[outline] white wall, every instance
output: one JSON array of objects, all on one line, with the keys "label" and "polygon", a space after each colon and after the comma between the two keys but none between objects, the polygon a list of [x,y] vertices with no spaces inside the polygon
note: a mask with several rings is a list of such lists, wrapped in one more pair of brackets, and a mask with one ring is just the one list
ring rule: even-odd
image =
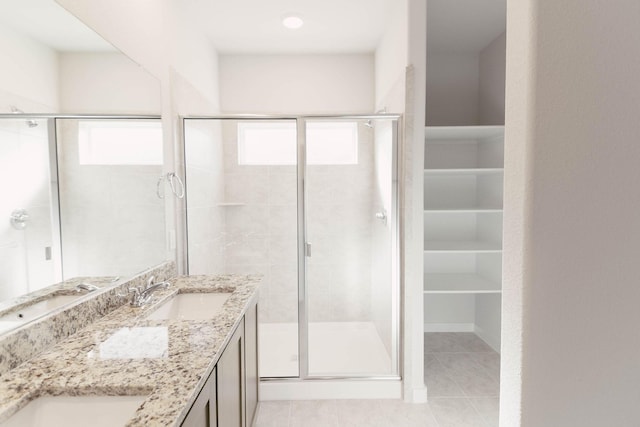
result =
[{"label": "white wall", "polygon": [[59,61],[60,111],[64,113],[114,113],[137,114],[161,114],[161,97],[159,81],[123,54],[115,52],[113,53],[60,53]]},{"label": "white wall", "polygon": [[123,0],[113,0],[106,3],[99,0],[54,0],[113,45],[157,77],[166,76],[167,72],[164,57],[166,53],[166,44],[164,26],[164,13],[167,0],[162,1],[152,0],[141,0],[134,2]]},{"label": "white wall", "polygon": [[394,15],[376,50],[376,110],[384,109],[389,113],[403,113],[400,145],[398,154],[401,186],[400,196],[401,245],[400,250],[402,254],[399,266],[403,291],[402,297],[403,371],[403,398],[410,402],[424,402],[428,398],[424,381],[423,290],[423,195],[422,185],[424,149],[426,23],[426,0],[403,0],[394,3]]},{"label": "white wall", "polygon": [[0,113],[9,113],[11,104],[27,112],[51,112],[56,111],[58,104],[58,59],[57,52],[46,46],[12,30],[4,26],[0,26],[0,84]]},{"label": "white wall", "polygon": [[435,53],[427,52],[427,87],[426,110],[427,126],[475,125],[479,123],[479,55],[474,53]]},{"label": "white wall", "polygon": [[404,88],[405,70],[409,60],[409,50],[408,29],[407,25],[409,2],[405,0],[394,2],[393,12],[387,28],[375,51],[375,102],[376,110],[386,107],[388,112],[401,113],[404,109]]},{"label": "white wall", "polygon": [[221,109],[227,113],[330,113],[334,114],[371,112],[374,107],[374,65],[373,56],[369,54],[345,54],[341,55],[220,55],[220,79]]},{"label": "white wall", "polygon": [[[219,110],[219,95],[218,54],[215,48],[208,38],[198,32],[190,20],[190,16],[187,3],[170,1],[165,1],[164,17],[165,21],[163,29],[168,47],[163,54],[171,69],[194,87],[197,91],[212,107],[211,115]],[[173,101],[180,103],[180,99]],[[181,110],[179,114],[185,114]]]},{"label": "white wall", "polygon": [[638,54],[640,3],[633,1],[569,0],[558,2],[527,0],[508,4],[506,133],[505,252],[503,307],[503,345],[500,426],[638,426],[640,418],[640,346],[638,342],[640,287],[638,283],[638,256],[640,252],[639,145],[640,58]]},{"label": "white wall", "polygon": [[505,107],[505,84],[506,62],[506,32],[504,32],[495,39],[485,48],[480,52],[479,59],[479,123],[485,125],[500,125],[504,124]]}]

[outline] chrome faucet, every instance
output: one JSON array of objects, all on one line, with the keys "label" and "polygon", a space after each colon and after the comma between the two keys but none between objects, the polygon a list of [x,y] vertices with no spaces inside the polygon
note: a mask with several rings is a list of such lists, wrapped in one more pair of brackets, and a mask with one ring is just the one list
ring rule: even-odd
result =
[{"label": "chrome faucet", "polygon": [[95,285],[88,283],[84,282],[79,284],[75,288],[77,292],[86,291],[90,292],[95,291],[100,289]]},{"label": "chrome faucet", "polygon": [[146,287],[136,287],[130,288],[129,292],[132,293],[132,298],[130,304],[135,307],[140,307],[146,304],[150,301],[152,294],[159,289],[166,288],[170,286],[169,282],[165,281],[154,283],[156,277],[152,276],[148,279]]}]

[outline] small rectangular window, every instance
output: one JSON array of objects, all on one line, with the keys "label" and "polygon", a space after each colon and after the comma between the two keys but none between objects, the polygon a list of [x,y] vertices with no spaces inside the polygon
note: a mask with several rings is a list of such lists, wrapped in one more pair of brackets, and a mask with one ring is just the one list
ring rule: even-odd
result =
[{"label": "small rectangular window", "polygon": [[163,150],[162,129],[160,121],[110,120],[101,120],[97,121],[79,121],[79,164],[84,165],[163,165]]},{"label": "small rectangular window", "polygon": [[238,122],[238,165],[295,165],[297,157],[296,150],[297,139],[296,138],[296,126],[295,122]]},{"label": "small rectangular window", "polygon": [[[297,158],[297,138],[295,122],[263,122],[238,122],[238,165],[295,165]],[[309,122],[306,129],[307,164],[316,165],[345,165],[358,163],[358,135],[356,122]]]}]

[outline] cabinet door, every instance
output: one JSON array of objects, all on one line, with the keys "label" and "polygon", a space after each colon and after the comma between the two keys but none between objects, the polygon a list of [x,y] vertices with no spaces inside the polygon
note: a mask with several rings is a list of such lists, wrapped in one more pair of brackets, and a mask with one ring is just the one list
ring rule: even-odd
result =
[{"label": "cabinet door", "polygon": [[212,373],[206,386],[205,386],[209,391],[209,403],[208,407],[209,413],[209,427],[218,427],[217,397],[217,367],[215,367]]},{"label": "cabinet door", "polygon": [[245,315],[245,366],[246,388],[246,423],[247,427],[252,426],[258,402],[258,384],[259,380],[258,373],[258,357],[257,350],[258,346],[257,339],[257,306],[255,305],[249,309]]},{"label": "cabinet door", "polygon": [[218,425],[226,427],[245,427],[245,412],[244,385],[245,381],[244,374],[244,320],[243,320],[232,337],[232,338],[223,352],[217,364],[217,399]]},{"label": "cabinet door", "polygon": [[216,426],[216,419],[211,417],[211,406],[215,406],[215,399],[212,400],[210,392],[212,388],[215,389],[215,370],[201,391],[182,424],[181,427],[209,427]]}]

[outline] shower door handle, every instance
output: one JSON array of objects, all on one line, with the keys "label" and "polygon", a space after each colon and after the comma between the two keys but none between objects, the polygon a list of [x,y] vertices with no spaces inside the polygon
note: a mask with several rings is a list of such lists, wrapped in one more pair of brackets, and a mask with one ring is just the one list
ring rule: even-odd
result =
[{"label": "shower door handle", "polygon": [[311,257],[311,243],[307,242],[306,244],[305,242],[305,254],[307,257]]}]

